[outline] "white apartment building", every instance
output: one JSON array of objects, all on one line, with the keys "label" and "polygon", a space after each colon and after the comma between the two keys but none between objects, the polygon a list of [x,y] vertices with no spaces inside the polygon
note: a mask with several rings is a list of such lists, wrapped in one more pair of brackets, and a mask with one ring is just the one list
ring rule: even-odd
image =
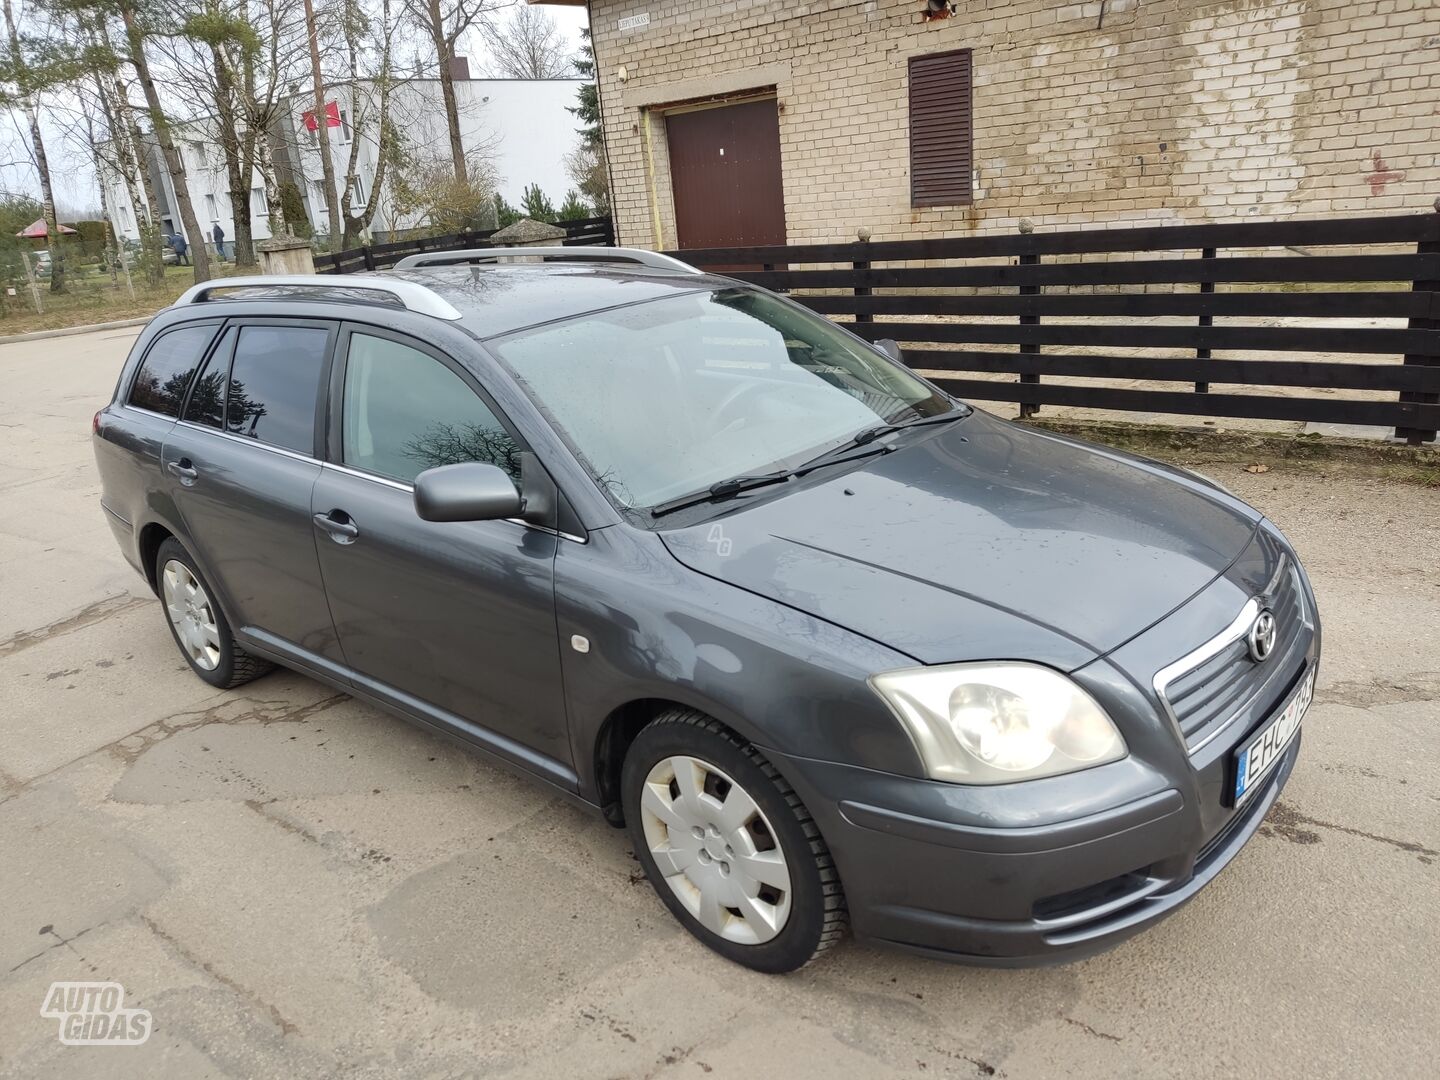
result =
[{"label": "white apartment building", "polygon": [[[526,186],[537,183],[557,207],[573,185],[563,159],[579,143],[578,120],[568,110],[576,105],[583,80],[457,79],[455,84],[462,139],[467,155],[484,160],[495,177],[498,192],[516,206]],[[234,216],[223,152],[206,122],[174,125],[174,136],[183,160],[190,197],[205,244],[211,245],[212,228],[217,222],[225,233],[227,254],[233,250]],[[378,157],[374,117],[376,105],[373,82],[332,86],[326,100],[338,106],[339,125],[328,128],[337,187],[343,185],[354,149],[353,201],[357,206],[370,196]],[[285,96],[279,129],[271,133],[278,173],[284,177],[286,164],[301,193],[313,228],[322,234],[328,227],[318,135],[306,125],[306,114],[314,111],[313,94],[307,90]],[[410,160],[450,161],[448,133],[438,79],[410,80],[392,92],[391,109]],[[147,137],[145,158],[159,206],[155,210],[164,233],[183,232],[171,179],[154,138]],[[100,179],[116,236],[138,240],[137,217],[124,180],[102,164]],[[388,181],[369,229],[373,237],[424,226],[423,214],[406,213],[391,195]],[[275,197],[257,170],[250,180],[251,229],[254,240],[269,238],[269,199]]]},{"label": "white apartment building", "polygon": [[[579,143],[579,121],[568,110],[576,105],[583,80],[457,79],[455,83],[462,142],[468,156],[482,158],[494,174],[498,192],[510,203],[518,206],[524,188],[535,182],[558,207],[573,184],[563,160]],[[377,106],[373,83],[363,82],[335,86],[326,99],[338,105],[340,125],[328,127],[337,186],[343,184],[353,148],[356,153],[352,202],[358,205],[371,194],[379,151],[373,119]],[[392,91],[390,108],[411,161],[420,156],[447,167],[451,160],[447,126],[438,78],[410,81]],[[307,127],[304,116],[315,111],[313,95],[308,90],[286,98],[290,129],[283,133],[297,184],[304,173],[303,194],[313,227],[322,232],[327,226],[318,134]],[[422,218],[397,206],[386,185],[370,228],[373,234],[387,234],[423,226]],[[359,131],[353,119],[362,118]]]}]

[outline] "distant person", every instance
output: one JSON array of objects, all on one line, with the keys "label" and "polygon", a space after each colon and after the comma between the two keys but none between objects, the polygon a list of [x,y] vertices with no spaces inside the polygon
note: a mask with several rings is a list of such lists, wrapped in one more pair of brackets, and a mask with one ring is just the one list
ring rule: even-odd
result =
[{"label": "distant person", "polygon": [[172,235],[172,245],[177,257],[177,265],[192,265],[188,253],[188,245],[183,235],[177,233]]},{"label": "distant person", "polygon": [[218,220],[213,227],[212,233],[217,255],[220,261],[226,261],[226,256],[224,244],[225,240],[225,233]]}]

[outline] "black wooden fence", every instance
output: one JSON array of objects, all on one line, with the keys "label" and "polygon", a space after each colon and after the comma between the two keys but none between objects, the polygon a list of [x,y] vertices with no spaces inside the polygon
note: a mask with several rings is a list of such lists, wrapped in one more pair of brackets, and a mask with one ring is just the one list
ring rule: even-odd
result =
[{"label": "black wooden fence", "polygon": [[[437,236],[419,237],[389,243],[344,250],[337,253],[315,255],[314,260],[317,274],[352,273],[389,268],[402,258],[411,254],[489,246],[489,239],[497,230],[476,230]],[[555,222],[556,226],[566,230],[565,246],[595,245],[611,245],[615,242],[611,217],[593,217]]]},{"label": "black wooden fence", "polygon": [[[1440,212],[1419,215],[1026,233],[943,239],[672,251],[672,255],[790,295],[813,310],[836,318],[867,339],[895,338],[908,362],[960,397],[1018,403],[1026,414],[1045,404],[1121,410],[1396,427],[1396,435],[1413,443],[1434,440],[1440,424]],[[1186,388],[1141,389],[1041,381],[1048,376],[1186,384]],[[1212,389],[1216,386],[1310,388],[1322,394],[1303,396]],[[1220,357],[1216,353],[1268,354],[1265,359]],[[978,373],[1017,375],[1015,380],[973,378]],[[1362,324],[1336,327],[1336,318]]]}]

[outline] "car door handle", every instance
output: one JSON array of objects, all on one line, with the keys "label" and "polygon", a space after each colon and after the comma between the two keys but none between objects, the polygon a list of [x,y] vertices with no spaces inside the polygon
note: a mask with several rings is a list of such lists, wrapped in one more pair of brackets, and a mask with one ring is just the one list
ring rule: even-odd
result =
[{"label": "car door handle", "polygon": [[195,482],[199,475],[188,457],[166,462],[166,468],[184,484],[188,486]]},{"label": "car door handle", "polygon": [[359,529],[344,511],[333,510],[327,513],[316,513],[313,518],[316,525],[327,533],[334,542],[341,544],[350,544],[359,536]]}]

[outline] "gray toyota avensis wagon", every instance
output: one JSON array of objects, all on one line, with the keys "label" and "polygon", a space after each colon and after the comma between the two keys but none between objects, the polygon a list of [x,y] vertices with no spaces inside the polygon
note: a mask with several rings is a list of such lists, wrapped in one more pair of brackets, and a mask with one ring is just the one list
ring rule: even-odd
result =
[{"label": "gray toyota avensis wagon", "polygon": [[901,365],[892,342],[874,346],[784,298],[646,251],[583,249],[469,251],[409,257],[389,273],[341,278],[232,278],[195,287],[144,329],[93,429],[105,514],[125,554],[161,599],[176,643],[198,677],[224,689],[283,664],[479,749],[623,825],[659,897],[694,936],[733,961],[772,973],[802,966],[845,931],[933,956],[999,965],[1068,960],[1109,947],[1171,913],[1213,879],[1253,835],[1293,769],[1321,647],[1315,598],[1293,550],[1273,524],[1219,486],[1185,470],[1012,424],[964,405]]}]

